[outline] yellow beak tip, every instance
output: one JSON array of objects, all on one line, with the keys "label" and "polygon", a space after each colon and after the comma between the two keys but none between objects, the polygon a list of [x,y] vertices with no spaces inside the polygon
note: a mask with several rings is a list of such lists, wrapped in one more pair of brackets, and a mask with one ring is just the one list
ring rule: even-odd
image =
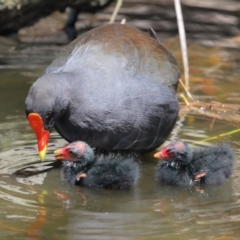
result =
[{"label": "yellow beak tip", "polygon": [[46,149],[48,148],[44,147],[44,149],[40,151],[39,152],[39,157],[42,162],[45,160],[46,154]]}]

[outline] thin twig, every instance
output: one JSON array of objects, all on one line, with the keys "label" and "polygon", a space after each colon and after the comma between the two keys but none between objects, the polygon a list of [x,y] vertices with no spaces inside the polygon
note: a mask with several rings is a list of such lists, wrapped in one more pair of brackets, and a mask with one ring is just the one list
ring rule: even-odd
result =
[{"label": "thin twig", "polygon": [[179,95],[181,96],[180,97],[183,99],[187,106],[191,105],[189,103],[189,102],[183,93]]},{"label": "thin twig", "polygon": [[212,130],[216,119],[215,116],[212,120],[212,121],[210,125],[210,130]]},{"label": "thin twig", "polygon": [[213,140],[226,136],[234,134],[240,132],[240,128],[226,133],[225,133],[212,137],[205,139],[201,140],[201,142],[203,142]]},{"label": "thin twig", "polygon": [[179,81],[183,88],[187,94],[189,98],[193,100],[192,96],[187,88],[181,79],[179,79]]},{"label": "thin twig", "polygon": [[185,84],[188,90],[189,88],[189,68],[188,59],[187,48],[185,31],[183,19],[181,5],[180,0],[174,0],[175,5],[175,9],[177,18],[178,27],[180,39],[181,53],[182,51],[183,64],[184,70]]},{"label": "thin twig", "polygon": [[115,7],[112,15],[110,19],[109,23],[114,23],[116,17],[122,5],[122,0],[117,0],[117,3]]}]

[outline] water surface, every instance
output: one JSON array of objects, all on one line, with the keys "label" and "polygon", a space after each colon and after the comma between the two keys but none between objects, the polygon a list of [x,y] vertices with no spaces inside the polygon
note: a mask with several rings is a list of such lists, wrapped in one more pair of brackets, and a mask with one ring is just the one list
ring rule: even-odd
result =
[{"label": "water surface", "polygon": [[[17,45],[15,51],[11,52],[4,50],[4,56],[0,57],[1,66],[0,71],[0,227],[0,239],[9,239],[60,239],[173,239],[239,239],[240,233],[240,173],[239,160],[236,161],[236,170],[233,177],[222,186],[185,189],[157,184],[154,180],[154,172],[157,162],[150,154],[143,157],[141,165],[142,175],[137,186],[131,190],[118,191],[89,189],[72,186],[62,181],[60,175],[60,165],[55,163],[52,152],[66,143],[55,131],[51,135],[46,162],[40,163],[37,153],[35,137],[27,122],[24,110],[24,101],[31,84],[41,73],[61,47],[27,46]],[[239,104],[240,94],[239,69],[239,59],[230,50],[219,50],[216,54],[216,49],[204,49],[210,54],[221,56],[223,64],[217,69],[211,69],[216,63],[209,64],[205,59],[196,61],[196,56],[192,56],[192,71],[193,81],[191,90],[195,98],[205,101],[213,100],[234,104]],[[189,113],[181,116],[169,140],[179,138],[196,145],[203,145],[210,144],[201,140],[237,129],[238,124],[224,121],[214,121],[210,118],[196,116]],[[239,133],[228,136],[225,140],[230,141],[235,148],[238,160],[240,156],[240,148]],[[204,81],[196,81],[205,77]]]}]

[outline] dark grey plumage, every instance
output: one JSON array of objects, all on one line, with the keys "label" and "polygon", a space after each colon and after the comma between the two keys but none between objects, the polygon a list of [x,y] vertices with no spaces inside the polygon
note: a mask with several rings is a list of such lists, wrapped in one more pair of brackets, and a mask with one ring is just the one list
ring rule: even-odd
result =
[{"label": "dark grey plumage", "polygon": [[175,94],[180,74],[174,57],[160,42],[139,30],[126,24],[119,24],[115,23],[96,28],[80,36],[68,46],[62,54],[54,60],[41,77],[34,83],[29,91],[25,104],[26,114],[37,113],[42,119],[45,130],[51,131],[54,127],[63,138],[70,142],[79,140],[87,142],[94,147],[107,150],[119,150],[136,152],[149,151],[161,145],[170,134],[178,117],[179,106]]},{"label": "dark grey plumage", "polygon": [[186,187],[186,186],[209,185],[221,185],[233,174],[234,166],[235,154],[233,148],[229,144],[225,143],[217,144],[204,148],[196,148],[192,149],[188,144],[178,141],[171,144],[167,146],[158,154],[163,156],[163,161],[158,162],[156,173],[156,178],[159,183],[165,184]]},{"label": "dark grey plumage", "polygon": [[[72,154],[72,160],[63,162],[62,173],[62,179],[74,185],[92,188],[117,189],[128,189],[136,185],[140,175],[139,167],[137,161],[137,155],[133,154],[121,154],[117,153],[101,154],[95,154],[93,150],[90,146],[83,142],[78,142],[70,144],[64,148],[71,148],[70,153],[68,154]],[[79,149],[76,143],[83,144],[87,147],[83,151]],[[63,154],[62,157],[65,160],[70,160],[69,156]],[[78,181],[78,176],[82,174],[86,174],[86,176],[81,178]]]}]

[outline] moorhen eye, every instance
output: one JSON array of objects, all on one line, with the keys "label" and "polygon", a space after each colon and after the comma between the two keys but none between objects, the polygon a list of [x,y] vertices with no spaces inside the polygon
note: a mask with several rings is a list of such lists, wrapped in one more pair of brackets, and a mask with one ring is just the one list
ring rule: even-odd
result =
[{"label": "moorhen eye", "polygon": [[52,111],[49,111],[46,116],[46,119],[49,120],[52,116]]}]

